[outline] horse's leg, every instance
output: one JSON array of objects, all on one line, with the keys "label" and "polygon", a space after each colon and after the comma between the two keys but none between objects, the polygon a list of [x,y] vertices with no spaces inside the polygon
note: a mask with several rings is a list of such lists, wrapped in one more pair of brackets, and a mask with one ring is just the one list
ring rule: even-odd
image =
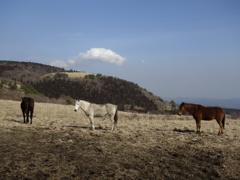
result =
[{"label": "horse's leg", "polygon": [[112,131],[115,129],[114,116],[115,115],[111,115],[110,117],[111,121]]},{"label": "horse's leg", "polygon": [[199,119],[195,119],[196,121],[196,127],[197,131],[196,134],[200,134],[201,122],[201,120]]},{"label": "horse's leg", "polygon": [[22,111],[24,122],[25,124],[25,113],[26,112]]},{"label": "horse's leg", "polygon": [[29,123],[29,111],[28,109],[26,114],[27,118],[26,123]]},{"label": "horse's leg", "polygon": [[32,109],[30,112],[30,124],[32,124],[33,111]]},{"label": "horse's leg", "polygon": [[95,129],[93,116],[89,116],[91,125],[92,125],[92,130],[94,130]]},{"label": "horse's leg", "polygon": [[220,128],[219,129],[218,135],[223,134],[223,126],[222,121],[219,117],[217,120],[216,118],[218,125],[219,123]]}]

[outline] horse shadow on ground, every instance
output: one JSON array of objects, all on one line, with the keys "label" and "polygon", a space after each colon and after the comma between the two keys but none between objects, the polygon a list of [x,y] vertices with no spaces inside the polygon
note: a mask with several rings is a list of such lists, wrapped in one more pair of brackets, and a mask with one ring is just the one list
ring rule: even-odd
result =
[{"label": "horse shadow on ground", "polygon": [[76,128],[79,129],[77,128],[82,129],[89,129],[89,127],[85,126],[64,126],[63,127],[72,128]]},{"label": "horse shadow on ground", "polygon": [[189,133],[196,132],[194,130],[184,129],[175,128],[172,130],[158,129],[154,129],[154,131],[168,132],[172,131],[175,132],[185,133]]},{"label": "horse shadow on ground", "polygon": [[194,130],[184,129],[174,128],[173,131],[176,132],[187,133],[196,132]]},{"label": "horse shadow on ground", "polygon": [[168,132],[173,130],[160,129],[152,129],[150,130],[155,131]]},{"label": "horse shadow on ground", "polygon": [[[63,126],[69,128],[83,129],[87,129],[92,130],[92,128],[87,126]],[[104,128],[100,126],[101,127],[95,127],[95,130],[108,130],[108,128]]]},{"label": "horse shadow on ground", "polygon": [[24,124],[23,121],[16,120],[14,119],[10,119],[11,122],[19,123],[20,124]]}]

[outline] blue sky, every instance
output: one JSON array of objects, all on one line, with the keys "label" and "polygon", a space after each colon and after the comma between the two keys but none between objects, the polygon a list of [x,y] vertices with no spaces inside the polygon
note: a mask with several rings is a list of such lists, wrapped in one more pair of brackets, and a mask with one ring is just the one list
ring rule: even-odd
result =
[{"label": "blue sky", "polygon": [[227,99],[228,98],[240,98],[240,1],[236,0],[123,0],[48,0],[0,0],[0,59],[5,60],[29,61],[53,65],[76,70],[118,77],[135,83],[161,97],[198,97]]}]

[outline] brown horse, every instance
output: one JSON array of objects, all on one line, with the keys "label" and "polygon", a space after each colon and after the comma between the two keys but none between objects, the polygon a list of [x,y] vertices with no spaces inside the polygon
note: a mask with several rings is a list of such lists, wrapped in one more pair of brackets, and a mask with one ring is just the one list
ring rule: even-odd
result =
[{"label": "brown horse", "polygon": [[185,102],[181,103],[179,110],[178,115],[181,115],[185,113],[186,112],[190,113],[192,115],[196,122],[197,132],[197,134],[200,134],[201,122],[201,120],[211,120],[216,119],[216,120],[220,127],[218,134],[218,135],[223,134],[223,131],[225,123],[225,113],[223,109],[219,107],[205,107],[201,105],[194,104],[188,103],[183,103]]},{"label": "brown horse", "polygon": [[30,113],[30,124],[32,124],[32,120],[34,108],[34,100],[32,98],[26,97],[22,97],[21,107],[24,120],[24,123],[29,123],[29,111]]}]

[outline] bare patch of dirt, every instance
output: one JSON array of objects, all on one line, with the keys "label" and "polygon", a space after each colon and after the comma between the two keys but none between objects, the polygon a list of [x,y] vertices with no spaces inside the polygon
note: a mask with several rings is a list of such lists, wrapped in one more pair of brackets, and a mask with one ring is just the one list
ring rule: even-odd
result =
[{"label": "bare patch of dirt", "polygon": [[20,102],[4,100],[0,100],[1,111],[0,112],[0,179],[193,179],[240,179],[240,149],[239,140],[240,120],[227,119],[226,129],[223,135],[218,136],[218,126],[216,121],[202,121],[202,128],[203,132],[200,136],[195,134],[195,122],[190,116],[182,116],[148,115],[119,112],[119,117],[118,128],[113,132],[110,131],[111,127],[109,117],[95,119],[96,131],[89,130],[90,124],[88,118],[80,111],[75,114],[73,106],[42,103],[36,103],[34,116],[32,125],[27,124],[23,124],[20,108]]}]

